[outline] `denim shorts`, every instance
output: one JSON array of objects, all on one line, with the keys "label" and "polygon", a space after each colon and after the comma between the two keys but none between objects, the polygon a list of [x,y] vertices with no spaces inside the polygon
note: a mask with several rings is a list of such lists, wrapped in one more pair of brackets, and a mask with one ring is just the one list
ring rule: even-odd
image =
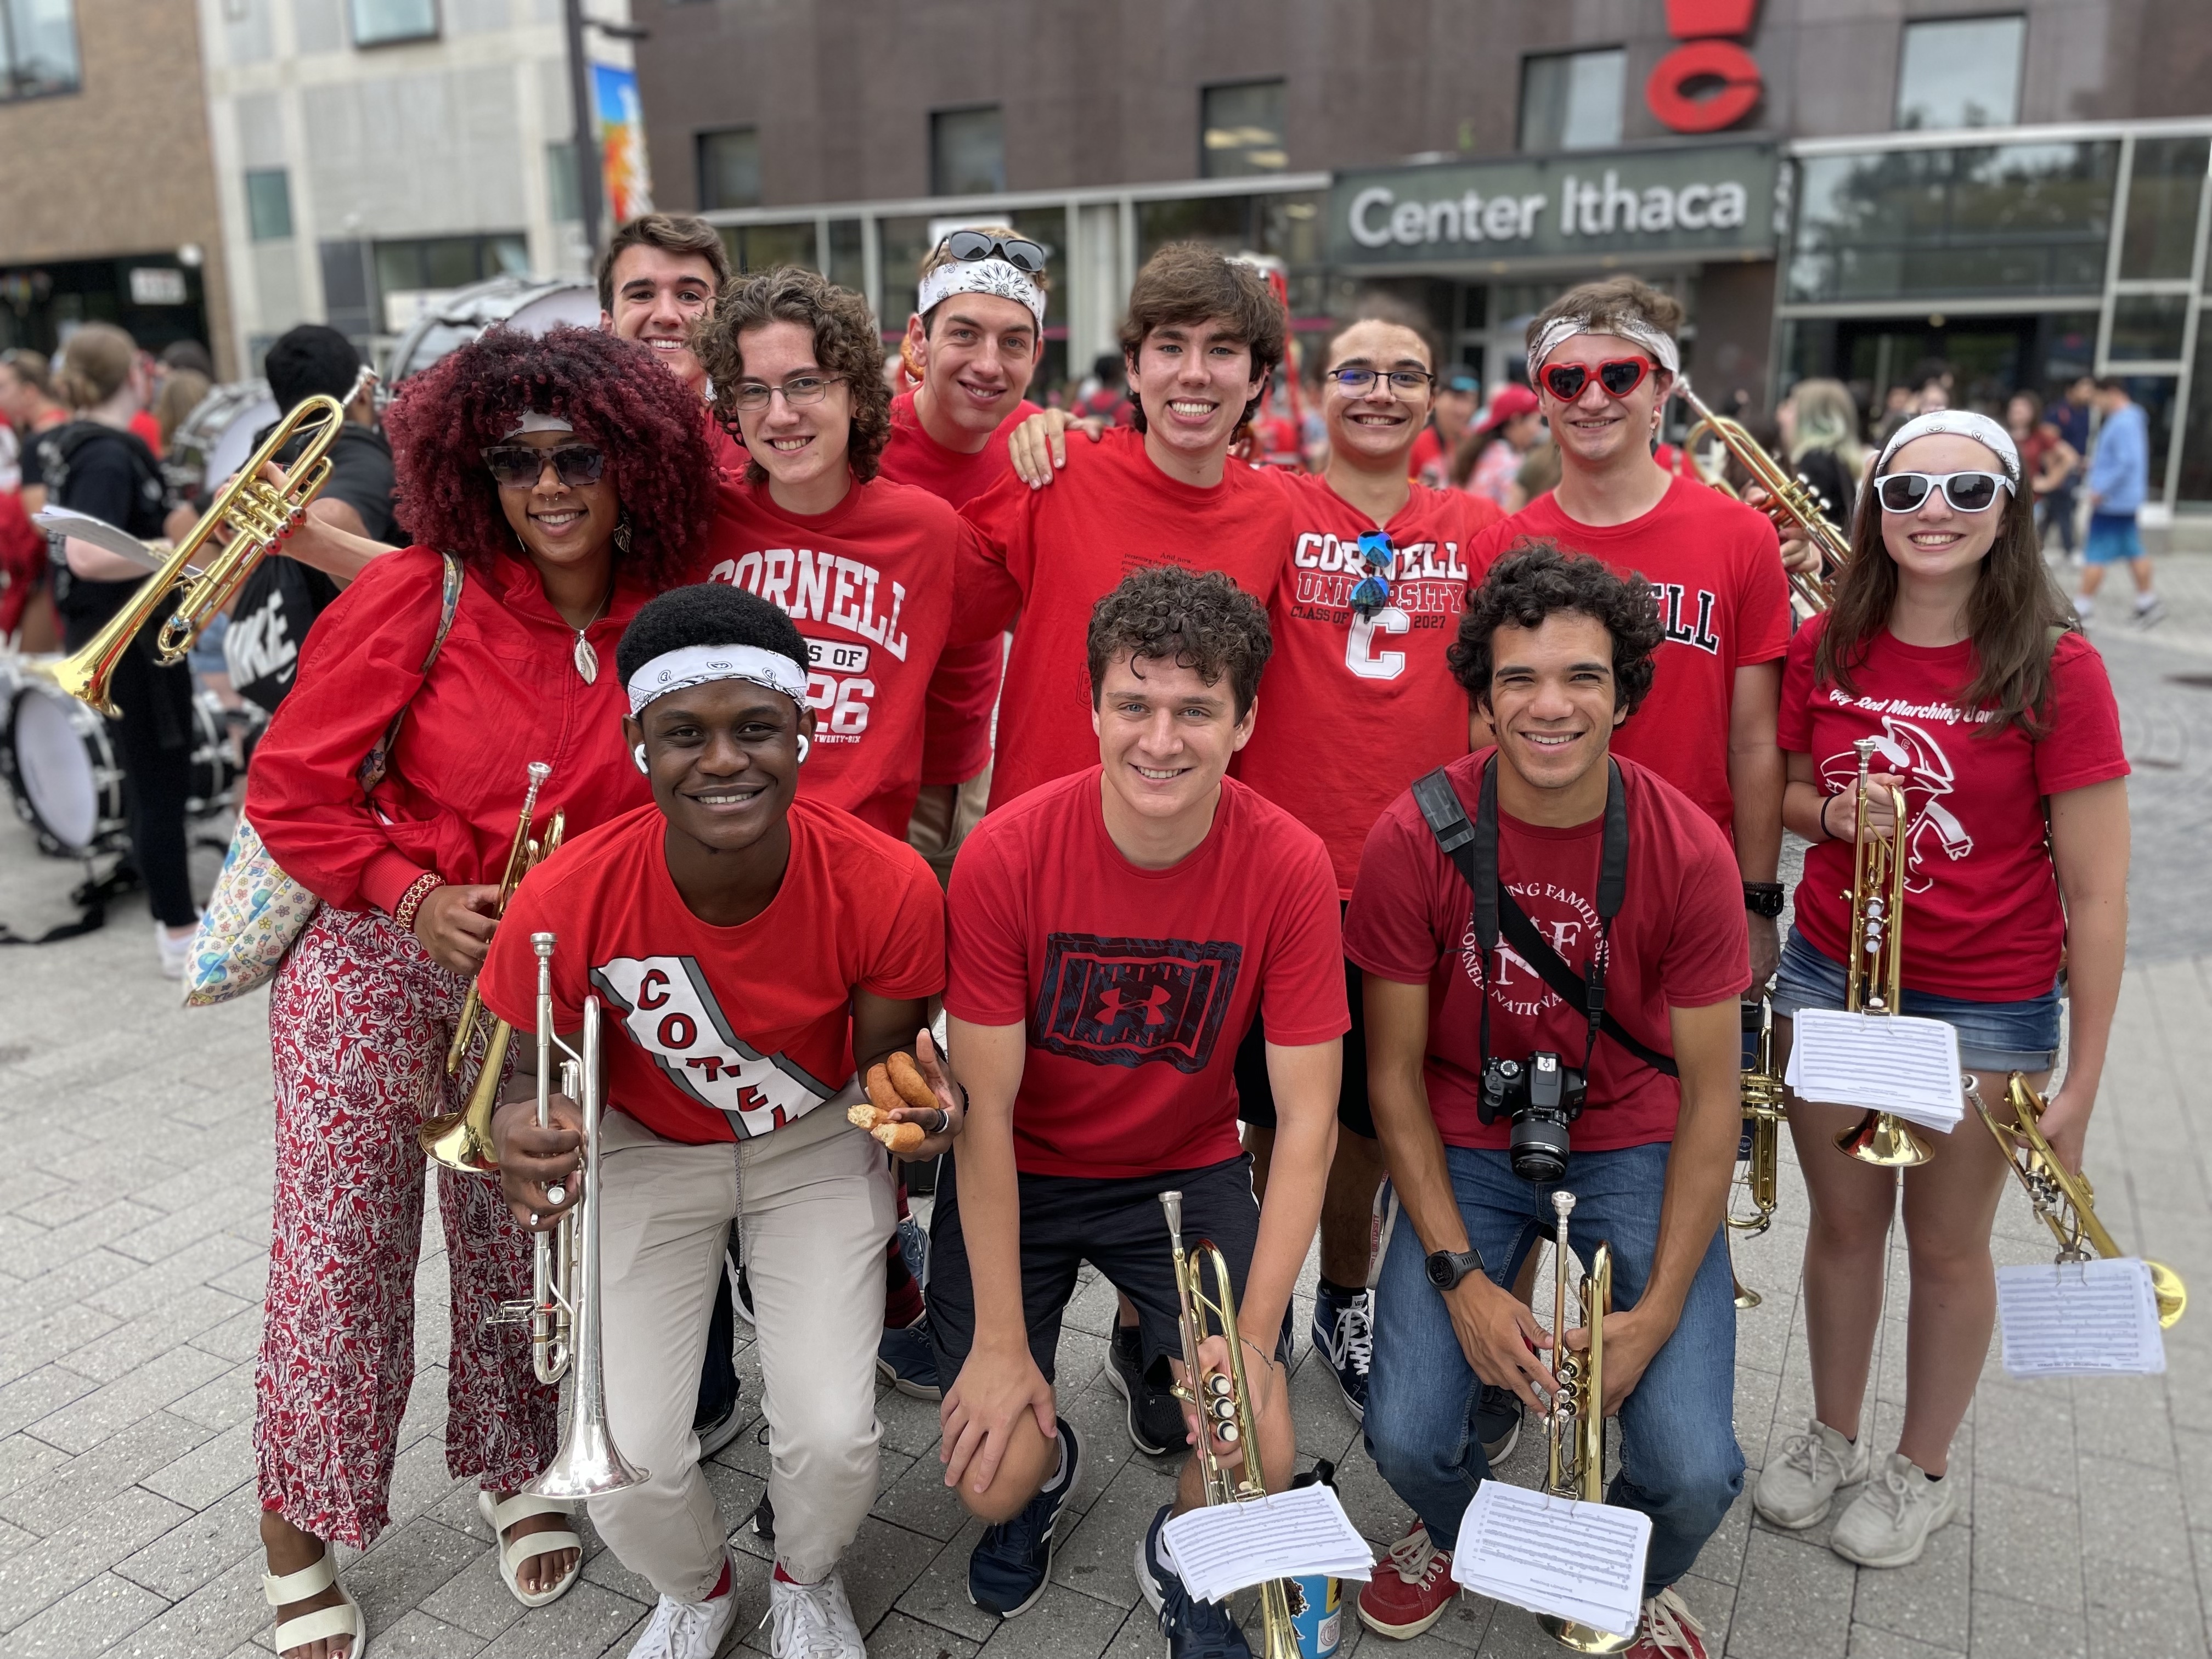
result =
[{"label": "denim shorts", "polygon": [[2135,514],[2092,513],[2082,556],[2086,562],[2095,564],[2135,562],[2144,556]]},{"label": "denim shorts", "polygon": [[[1960,1065],[1967,1070],[1996,1073],[2019,1071],[2031,1074],[2051,1069],[2058,1047],[2060,995],[2055,981],[2051,990],[2039,996],[2015,1001],[1991,1002],[1949,999],[1906,988],[1903,994],[1902,1014],[1942,1020],[1957,1030]],[[1773,1014],[1790,1018],[1804,1009],[1841,1009],[1845,1003],[1846,967],[1818,951],[1794,926],[1784,945],[1771,1000]]]}]

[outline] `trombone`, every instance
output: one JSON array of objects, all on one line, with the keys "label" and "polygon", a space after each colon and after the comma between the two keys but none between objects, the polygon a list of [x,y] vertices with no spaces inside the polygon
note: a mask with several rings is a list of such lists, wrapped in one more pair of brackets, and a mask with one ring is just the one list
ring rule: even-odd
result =
[{"label": "trombone", "polygon": [[[529,1325],[534,1370],[540,1382],[551,1386],[573,1375],[574,1392],[568,1432],[550,1465],[523,1490],[534,1497],[565,1500],[588,1498],[641,1484],[650,1474],[627,1461],[611,1439],[606,1416],[600,1327],[599,1156],[600,1097],[599,1001],[586,994],[578,1044],[574,1048],[554,1035],[555,1010],[550,974],[556,935],[541,931],[531,937],[538,961],[536,1124],[549,1126],[554,1052],[561,1055],[561,1091],[579,1103],[583,1123],[582,1158],[575,1178],[581,1187],[579,1200],[553,1230],[533,1234],[532,1298],[528,1304],[502,1304],[485,1322]],[[558,1204],[566,1194],[556,1186],[547,1195]]]},{"label": "trombone", "polygon": [[1744,1030],[1757,1034],[1753,1060],[1741,1073],[1741,1087],[1743,1127],[1739,1159],[1744,1171],[1735,1184],[1744,1188],[1752,1208],[1745,1213],[1731,1209],[1726,1213],[1735,1306],[1740,1310],[1756,1308],[1764,1299],[1734,1274],[1733,1234],[1739,1232],[1753,1238],[1767,1231],[1778,1206],[1778,1136],[1784,1113],[1784,1085],[1773,1070],[1771,1001],[1763,997],[1758,1005],[1743,1004]]},{"label": "trombone", "polygon": [[[2026,1191],[2036,1215],[2045,1224],[2059,1247],[2057,1261],[2063,1263],[2124,1255],[2095,1215],[2093,1185],[2086,1174],[2067,1171],[2041,1130],[2040,1121],[2047,1102],[2015,1071],[2009,1075],[2007,1094],[2013,1121],[2002,1125],[1984,1102],[1971,1073],[1966,1080],[1966,1092],[2003,1153],[2008,1164]],[[2166,1264],[2147,1260],[2160,1328],[2172,1328],[2185,1311],[2188,1293],[2182,1278]]]},{"label": "trombone", "polygon": [[[111,697],[112,676],[125,650],[155,617],[162,617],[153,648],[165,667],[183,659],[210,619],[229,605],[257,564],[304,519],[307,507],[328,482],[333,466],[327,455],[343,424],[343,409],[337,398],[320,394],[302,400],[278,423],[155,573],[83,647],[52,666],[51,677],[62,690],[112,718],[119,714]],[[280,488],[260,477],[276,455],[312,426],[313,429]],[[225,528],[231,538],[204,556],[210,543]]]},{"label": "trombone", "polygon": [[[1186,1381],[1176,1385],[1175,1393],[1196,1408],[1200,1421],[1196,1452],[1207,1504],[1257,1501],[1267,1495],[1229,1265],[1222,1252],[1209,1240],[1197,1241],[1187,1254],[1182,1234],[1182,1192],[1170,1189],[1158,1194],[1169,1230],[1179,1304],[1179,1321]],[[1265,1659],[1301,1659],[1285,1586],[1279,1579],[1263,1581],[1258,1587],[1265,1638]],[[1217,1332],[1230,1351],[1227,1373],[1209,1369],[1201,1363],[1201,1342]],[[1215,1451],[1216,1442],[1238,1448],[1240,1464],[1234,1473]],[[1206,1289],[1210,1270],[1213,1289]]]},{"label": "trombone", "polygon": [[1733,458],[1768,498],[1762,509],[1780,528],[1799,531],[1821,555],[1821,567],[1816,571],[1787,573],[1795,605],[1802,619],[1827,610],[1832,599],[1826,573],[1840,568],[1850,557],[1849,544],[1826,516],[1811,489],[1765,450],[1741,422],[1712,410],[1695,394],[1686,377],[1677,376],[1676,388],[1696,419],[1686,436],[1682,448],[1703,482],[1735,499],[1741,499],[1718,465],[1709,470],[1696,453],[1704,438],[1711,436]]},{"label": "trombone", "polygon": [[[437,1164],[463,1173],[487,1174],[496,1165],[492,1152],[491,1123],[512,1032],[506,1020],[495,1020],[489,1030],[483,1065],[463,1109],[431,1117],[417,1126],[417,1139],[424,1152]],[[532,836],[534,808],[538,793],[551,769],[549,763],[533,761],[526,767],[528,782],[518,825],[500,884],[495,914],[503,912],[524,874],[558,848],[563,836],[564,811],[556,809],[542,836]],[[447,1076],[457,1075],[482,1020],[480,973],[471,981],[445,1062]]]},{"label": "trombone", "polygon": [[[1590,1503],[1604,1502],[1605,1422],[1603,1379],[1603,1320],[1611,1309],[1612,1261],[1608,1243],[1597,1244],[1575,1301],[1580,1324],[1588,1333],[1587,1348],[1578,1354],[1566,1347],[1565,1333],[1577,1322],[1570,1314],[1570,1218],[1577,1200],[1572,1193],[1554,1189],[1552,1200],[1555,1211],[1553,1373],[1559,1385],[1545,1416],[1548,1449],[1545,1492],[1558,1497]],[[1552,1614],[1538,1614],[1538,1625],[1559,1644],[1581,1654],[1617,1653],[1634,1644],[1635,1635],[1622,1636]]]},{"label": "trombone", "polygon": [[[1875,793],[1869,775],[1876,739],[1857,739],[1853,878],[1847,944],[1850,955],[1847,973],[1845,1012],[1893,1016],[1900,1009],[1903,930],[1906,877],[1904,838],[1907,811],[1903,792],[1893,785],[1886,790],[1893,809],[1893,829],[1886,839],[1870,830],[1867,810]],[[1856,1159],[1886,1168],[1904,1168],[1926,1164],[1930,1155],[1927,1144],[1907,1121],[1888,1112],[1869,1110],[1856,1127],[1837,1137],[1837,1146]]]}]

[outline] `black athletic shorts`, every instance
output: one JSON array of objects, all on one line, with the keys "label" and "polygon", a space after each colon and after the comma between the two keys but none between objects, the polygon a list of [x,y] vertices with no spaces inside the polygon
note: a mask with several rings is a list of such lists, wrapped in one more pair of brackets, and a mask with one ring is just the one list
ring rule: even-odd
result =
[{"label": "black athletic shorts", "polygon": [[[1258,1230],[1259,1210],[1252,1190],[1250,1159],[1242,1155],[1204,1169],[1116,1179],[1025,1175],[1018,1176],[1024,1312],[1032,1357],[1047,1380],[1053,1379],[1062,1316],[1077,1287],[1079,1266],[1086,1259],[1137,1307],[1146,1366],[1164,1356],[1182,1357],[1179,1308],[1165,1218],[1157,1197],[1164,1190],[1182,1191],[1182,1235],[1187,1249],[1208,1238],[1224,1252],[1240,1301]],[[973,1344],[975,1324],[974,1290],[959,1211],[956,1155],[942,1161],[932,1224],[927,1294],[939,1381],[949,1388]]]},{"label": "black athletic shorts", "polygon": [[[1343,1042],[1343,1064],[1338,1112],[1340,1127],[1370,1139],[1376,1138],[1369,1098],[1364,1034],[1365,1026],[1361,970],[1347,958],[1345,964],[1351,1024]],[[1264,1019],[1257,1014],[1236,1056],[1234,1075],[1239,1097],[1239,1120],[1271,1129],[1276,1126],[1277,1114],[1266,1066]]]}]

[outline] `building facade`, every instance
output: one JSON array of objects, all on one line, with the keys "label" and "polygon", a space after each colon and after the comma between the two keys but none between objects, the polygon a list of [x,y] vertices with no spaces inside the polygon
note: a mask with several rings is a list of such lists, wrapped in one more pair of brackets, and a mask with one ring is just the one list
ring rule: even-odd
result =
[{"label": "building facade", "polygon": [[2093,370],[2127,374],[2152,413],[2162,507],[2212,511],[2212,335],[2201,328],[2212,138],[2212,39],[2201,0],[1588,0],[1552,8],[1506,0],[1121,0],[1081,7],[994,0],[647,0],[637,64],[660,204],[705,210],[748,266],[797,258],[866,292],[891,330],[911,307],[915,261],[946,225],[1004,218],[1053,250],[1050,372],[1077,374],[1111,343],[1133,269],[1163,241],[1191,236],[1282,261],[1301,337],[1315,337],[1366,288],[1386,287],[1425,306],[1454,355],[1492,382],[1516,374],[1526,318],[1571,282],[1626,269],[1670,289],[1688,309],[1689,368],[1711,401],[1741,393],[1760,408],[1806,374],[1846,378],[1868,405],[1940,364],[1960,398],[1985,405]]}]

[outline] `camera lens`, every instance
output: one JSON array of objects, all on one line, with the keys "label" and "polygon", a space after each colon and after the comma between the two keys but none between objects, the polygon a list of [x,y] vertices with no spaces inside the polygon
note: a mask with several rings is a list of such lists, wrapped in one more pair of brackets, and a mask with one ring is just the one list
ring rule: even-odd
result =
[{"label": "camera lens", "polygon": [[1557,1118],[1530,1112],[1521,1115],[1513,1121],[1510,1147],[1510,1164],[1516,1177],[1542,1185],[1559,1182],[1565,1172],[1569,1146],[1568,1124]]}]

